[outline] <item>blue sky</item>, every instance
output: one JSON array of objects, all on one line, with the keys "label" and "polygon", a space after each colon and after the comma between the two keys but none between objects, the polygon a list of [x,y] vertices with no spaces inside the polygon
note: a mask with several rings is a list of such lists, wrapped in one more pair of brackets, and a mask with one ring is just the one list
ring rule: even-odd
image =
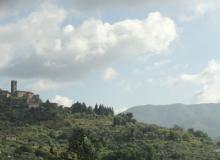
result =
[{"label": "blue sky", "polygon": [[16,78],[19,82],[19,89],[26,90],[32,90],[41,95],[42,99],[49,99],[67,106],[76,101],[83,101],[91,105],[102,103],[115,107],[116,111],[120,111],[132,106],[143,104],[195,103],[220,102],[220,61],[219,50],[220,33],[219,29],[220,25],[218,21],[219,16],[220,4],[217,0],[195,0],[183,2],[179,0],[156,1],[150,0],[116,0],[109,1],[93,0],[80,0],[68,1],[50,0],[46,2],[42,0],[30,1],[24,0],[12,1],[0,1],[0,4],[0,76],[0,88],[9,89],[9,81]]}]

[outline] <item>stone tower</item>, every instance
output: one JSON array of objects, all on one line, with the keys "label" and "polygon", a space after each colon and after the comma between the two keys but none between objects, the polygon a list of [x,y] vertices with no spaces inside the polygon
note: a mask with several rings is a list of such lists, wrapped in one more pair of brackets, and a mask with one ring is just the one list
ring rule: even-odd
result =
[{"label": "stone tower", "polygon": [[11,93],[12,95],[16,94],[17,88],[17,81],[16,80],[12,80],[11,83]]}]

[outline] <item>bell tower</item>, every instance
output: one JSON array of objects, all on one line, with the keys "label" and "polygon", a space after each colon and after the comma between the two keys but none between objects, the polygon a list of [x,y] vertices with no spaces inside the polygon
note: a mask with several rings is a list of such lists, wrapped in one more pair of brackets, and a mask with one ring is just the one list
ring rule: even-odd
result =
[{"label": "bell tower", "polygon": [[14,95],[16,94],[17,88],[17,81],[16,80],[12,80],[11,83],[11,94]]}]

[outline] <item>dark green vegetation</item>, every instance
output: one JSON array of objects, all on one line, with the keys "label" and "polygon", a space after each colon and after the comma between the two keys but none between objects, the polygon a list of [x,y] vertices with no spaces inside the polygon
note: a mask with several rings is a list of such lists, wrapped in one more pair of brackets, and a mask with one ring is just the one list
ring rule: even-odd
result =
[{"label": "dark green vegetation", "polygon": [[205,132],[214,139],[219,140],[220,140],[220,104],[218,103],[216,104],[198,104],[186,105],[182,104],[162,105],[147,105],[134,107],[128,110],[127,112],[132,112],[136,120],[146,123],[155,124],[160,126],[169,127],[173,127],[174,125],[178,125],[186,129],[189,128],[193,128],[199,130],[201,130]]},{"label": "dark green vegetation", "polygon": [[76,103],[70,108],[66,108],[58,107],[48,102],[41,107],[36,109],[30,109],[20,106],[13,108],[4,103],[0,103],[0,159],[3,160],[175,160],[215,160],[220,159],[220,154],[216,152],[218,148],[204,132],[191,130],[185,131],[177,126],[171,129],[164,128],[153,125],[149,125],[137,122],[134,118],[132,114],[121,114],[114,117],[112,108],[101,105],[94,107],[88,107],[83,103]]}]

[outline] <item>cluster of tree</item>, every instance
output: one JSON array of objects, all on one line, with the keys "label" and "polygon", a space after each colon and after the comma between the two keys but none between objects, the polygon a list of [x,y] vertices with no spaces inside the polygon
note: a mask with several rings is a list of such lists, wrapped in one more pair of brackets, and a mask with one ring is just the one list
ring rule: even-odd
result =
[{"label": "cluster of tree", "polygon": [[188,131],[190,133],[196,137],[201,138],[203,138],[210,139],[207,133],[202,132],[204,131],[196,130],[192,129],[194,128],[189,128]]},{"label": "cluster of tree", "polygon": [[24,124],[27,123],[33,124],[34,123],[38,123],[42,121],[46,121],[50,120],[61,121],[62,118],[63,120],[63,116],[66,115],[77,113],[84,113],[93,115],[112,116],[114,115],[114,111],[112,107],[108,107],[101,104],[99,105],[95,105],[95,107],[88,106],[84,103],[77,102],[72,105],[73,106],[69,108],[65,108],[62,106],[58,106],[48,100],[39,107],[37,108],[32,108],[30,109],[22,103],[22,99],[17,100],[19,101],[14,101],[13,105],[14,104],[16,104],[16,107],[10,105],[11,103],[5,103],[5,101],[1,102],[0,100],[0,110],[2,111],[2,115],[0,112],[0,119],[3,119],[8,120],[11,122]]},{"label": "cluster of tree", "polygon": [[94,111],[95,114],[100,115],[106,115],[106,116],[110,115],[114,115],[114,111],[112,107],[107,107],[102,104],[98,105],[96,104],[93,111]]},{"label": "cluster of tree", "polygon": [[[102,137],[100,137],[99,133],[96,133],[96,131],[87,131],[83,129],[79,128],[75,128],[72,133],[72,135],[70,139],[69,140],[69,144],[66,152],[61,153],[59,160],[110,160],[114,160],[118,159],[123,160],[153,160],[154,158],[155,152],[154,148],[150,145],[146,143],[141,145],[143,146],[141,148],[137,147],[135,142],[132,143],[134,144],[126,144],[117,148],[109,150],[108,146],[112,145],[115,143],[109,144],[107,144],[103,141],[97,140]],[[95,133],[96,137],[93,137]],[[103,151],[104,148],[104,153]]]},{"label": "cluster of tree", "polygon": [[73,129],[72,135],[70,139],[69,140],[69,145],[66,152],[63,152],[61,155],[61,159],[66,160],[96,160],[97,158],[98,153],[98,149],[95,144],[89,136],[83,129],[79,128],[74,128],[76,129]]},{"label": "cluster of tree", "polygon": [[93,113],[93,108],[90,106],[88,106],[84,103],[77,102],[73,104],[70,109],[72,113]]},{"label": "cluster of tree", "polygon": [[65,110],[65,109],[60,107],[56,107],[52,104],[48,103],[46,103],[41,106],[37,108],[32,108],[30,109],[22,104],[23,103],[17,103],[16,106],[6,106],[5,104],[1,103],[0,104],[0,109],[1,111],[0,116],[0,120],[8,121],[9,122],[17,125],[34,124],[38,124],[39,122],[46,121],[54,120],[55,121],[62,121],[60,120],[63,115],[64,112],[68,113],[70,111]]},{"label": "cluster of tree", "polygon": [[134,118],[132,113],[122,113],[118,115],[113,118],[113,126],[120,125],[126,125],[128,123],[135,123],[136,121]]},{"label": "cluster of tree", "polygon": [[94,108],[90,106],[88,106],[84,103],[77,102],[73,104],[70,109],[72,113],[86,113],[93,114],[93,113],[97,115],[113,116],[114,115],[114,111],[112,107],[108,107],[101,104],[100,105],[96,104]]}]

